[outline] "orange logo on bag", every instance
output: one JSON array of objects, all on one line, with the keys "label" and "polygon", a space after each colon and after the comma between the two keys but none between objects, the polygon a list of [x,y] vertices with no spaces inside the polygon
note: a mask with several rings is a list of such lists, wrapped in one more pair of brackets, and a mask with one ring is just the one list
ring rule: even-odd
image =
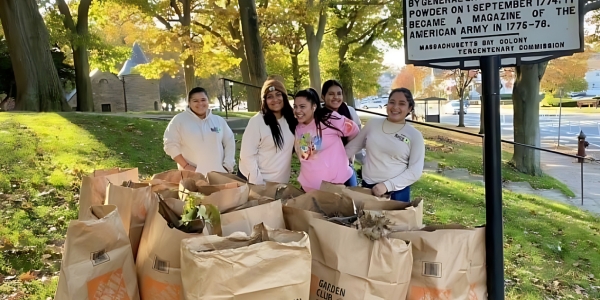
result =
[{"label": "orange logo on bag", "polygon": [[310,291],[310,295],[315,295],[318,288],[319,288],[318,283],[319,285],[319,279],[316,275],[312,274],[311,275]]},{"label": "orange logo on bag", "polygon": [[123,279],[122,273],[122,269],[120,268],[118,269],[99,276],[87,282],[88,295],[88,299],[93,300],[113,299],[126,300],[130,300],[127,290],[126,285]]},{"label": "orange logo on bag", "polygon": [[415,286],[411,286],[407,300],[452,300],[452,295],[451,290]]},{"label": "orange logo on bag", "polygon": [[176,284],[172,284],[161,282],[155,280],[149,276],[145,276],[142,281],[140,286],[141,298],[145,300],[178,300],[182,299],[182,289],[181,285]]}]

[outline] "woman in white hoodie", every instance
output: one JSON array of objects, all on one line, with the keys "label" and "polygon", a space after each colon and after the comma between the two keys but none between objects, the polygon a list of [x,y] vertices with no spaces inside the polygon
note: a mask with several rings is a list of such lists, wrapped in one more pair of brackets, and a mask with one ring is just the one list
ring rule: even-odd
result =
[{"label": "woman in white hoodie", "polygon": [[290,178],[292,156],[295,136],[294,134],[297,121],[287,96],[287,92],[283,84],[279,80],[271,79],[265,82],[261,92],[263,99],[261,111],[250,119],[242,138],[238,176],[247,180],[250,184],[262,185],[266,182],[288,183]]},{"label": "woman in white hoodie", "polygon": [[164,133],[164,150],[177,164],[179,170],[188,170],[206,174],[212,171],[229,173],[233,172],[235,163],[235,142],[234,135],[227,123],[222,117],[211,114],[207,92],[204,88],[196,87],[189,92],[188,99],[188,108],[183,112],[178,114],[171,120]]}]

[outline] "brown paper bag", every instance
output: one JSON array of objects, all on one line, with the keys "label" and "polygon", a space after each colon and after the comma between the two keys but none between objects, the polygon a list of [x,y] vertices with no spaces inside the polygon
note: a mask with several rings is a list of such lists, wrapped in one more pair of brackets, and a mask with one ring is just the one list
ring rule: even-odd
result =
[{"label": "brown paper bag", "polygon": [[221,215],[221,222],[222,236],[228,236],[235,232],[241,231],[248,235],[252,234],[253,227],[258,224],[262,223],[270,228],[279,229],[285,229],[285,223],[283,217],[281,201],[278,200],[264,201],[253,200],[248,202],[244,205],[231,212],[227,213]]},{"label": "brown paper bag", "polygon": [[264,197],[271,198],[277,200],[285,199],[285,200],[297,197],[306,193],[296,188],[290,184],[285,184],[270,182],[266,182],[265,185],[257,185],[249,184],[250,188],[250,200],[259,199]]},{"label": "brown paper bag", "polygon": [[140,299],[138,289],[135,266],[130,243],[127,237],[116,206],[112,205],[92,206],[86,212],[85,221],[74,220],[69,223],[57,289],[55,299],[59,300],[112,299],[124,299],[131,300]]},{"label": "brown paper bag", "polygon": [[105,204],[113,204],[118,208],[120,216],[126,231],[130,239],[132,249],[134,258],[136,258],[139,245],[148,209],[157,200],[152,192],[152,186],[141,184],[136,184],[137,188],[120,186],[109,183],[107,188]]},{"label": "brown paper bag", "polygon": [[196,299],[248,300],[261,299],[307,299],[311,282],[311,260],[310,243],[306,233],[289,231],[284,229],[272,229],[260,224],[255,226],[251,236],[246,235],[239,232],[228,237],[209,236],[184,239],[181,244],[181,253],[182,277],[185,299],[191,300]]},{"label": "brown paper bag", "polygon": [[248,182],[233,174],[227,173],[216,172],[212,171],[214,172],[209,172],[206,176],[208,181],[210,185],[217,185],[230,183],[237,182],[242,184],[246,184]]},{"label": "brown paper bag", "polygon": [[139,182],[138,168],[125,169],[117,168],[110,169],[96,170],[89,175],[83,177],[80,189],[79,210],[79,215],[78,219],[82,220],[88,215],[87,211],[90,206],[99,205],[103,205],[106,197],[106,189],[109,182],[116,184],[120,184],[125,181]]},{"label": "brown paper bag", "polygon": [[324,219],[324,215],[331,215],[338,214],[342,216],[350,216],[355,214],[353,200],[344,195],[336,194],[318,190],[314,190],[292,199],[286,200],[282,209],[285,223],[287,229],[295,231],[301,231],[308,232],[310,219],[315,218]]},{"label": "brown paper bag", "polygon": [[154,174],[151,179],[153,180],[157,179],[162,180],[167,182],[179,184],[182,179],[186,179],[188,178],[196,180],[206,180],[206,178],[203,174],[194,172],[195,171],[181,170],[174,169],[166,171],[160,173]]},{"label": "brown paper bag", "polygon": [[198,192],[204,195],[204,198],[201,200],[202,204],[211,204],[217,206],[222,214],[232,210],[248,202],[249,194],[250,190],[247,184],[235,183],[231,183],[218,186],[205,186],[203,187],[194,185],[189,181],[183,181],[180,185],[179,199],[183,200],[184,202],[190,192]]},{"label": "brown paper bag", "polygon": [[429,226],[417,231],[406,231],[390,233],[389,237],[402,239],[412,242],[414,260],[409,294],[407,299],[412,300],[437,299],[459,299],[476,300],[487,299],[486,272],[485,227],[470,229],[458,226]]},{"label": "brown paper bag", "polygon": [[327,192],[344,194],[352,199],[355,203],[357,207],[362,206],[365,211],[375,212],[383,215],[390,220],[390,226],[394,231],[413,230],[417,230],[423,228],[423,200],[420,198],[416,198],[409,203],[381,198],[372,195],[371,190],[359,187],[347,187],[330,183],[323,181],[319,189]]},{"label": "brown paper bag", "polygon": [[396,299],[405,299],[408,292],[413,261],[413,253],[410,243],[400,239],[392,238],[383,238],[373,241],[361,234],[355,229],[339,225],[321,219],[311,219],[309,233],[313,258],[310,300],[335,299],[352,300],[375,299],[389,300]]},{"label": "brown paper bag", "polygon": [[[180,261],[180,244],[183,239],[206,234],[207,230],[200,234],[191,234],[183,232],[175,228],[170,228],[167,222],[159,212],[159,204],[155,202],[149,209],[140,244],[136,263],[138,279],[140,290],[141,298],[145,300],[155,299],[158,300],[178,300],[183,298],[181,282]],[[183,208],[182,202],[176,199],[171,200],[180,202],[177,206]],[[181,214],[178,210],[176,213]]]}]

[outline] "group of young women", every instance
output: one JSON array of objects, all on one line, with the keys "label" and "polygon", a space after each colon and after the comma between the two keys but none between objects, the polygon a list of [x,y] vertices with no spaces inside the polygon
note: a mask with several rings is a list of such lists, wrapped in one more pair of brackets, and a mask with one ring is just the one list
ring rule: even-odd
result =
[{"label": "group of young women", "polygon": [[[305,192],[319,189],[322,181],[349,186],[358,186],[357,175],[353,167],[355,159],[362,163],[362,186],[372,189],[373,195],[381,197],[387,195],[393,200],[410,201],[410,186],[421,177],[424,163],[425,149],[423,137],[419,131],[406,122],[406,118],[412,111],[415,105],[411,92],[405,88],[393,89],[389,95],[387,107],[387,118],[371,118],[362,129],[361,122],[355,110],[344,103],[342,84],[332,79],[324,83],[320,94],[312,88],[299,91],[294,95],[293,108],[288,99],[287,91],[283,83],[275,79],[268,79],[260,90],[263,100],[260,112],[250,119],[242,137],[238,175],[252,184],[262,185],[266,182],[288,183],[291,176],[291,163],[294,152],[300,161],[299,182]],[[235,142],[233,133],[224,119],[210,113],[207,91],[202,88],[194,88],[189,92],[187,109],[172,119],[164,133],[164,151],[177,162],[178,168],[206,174],[211,171],[232,173],[234,168]]]}]

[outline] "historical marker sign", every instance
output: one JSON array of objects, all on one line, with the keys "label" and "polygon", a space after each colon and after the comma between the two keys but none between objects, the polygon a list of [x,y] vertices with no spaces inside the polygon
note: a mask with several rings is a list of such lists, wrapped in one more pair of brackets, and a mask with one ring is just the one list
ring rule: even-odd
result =
[{"label": "historical marker sign", "polygon": [[429,65],[434,62],[460,62],[462,67],[477,67],[471,62],[478,61],[479,57],[497,55],[503,58],[503,65],[515,65],[523,62],[539,60],[546,58],[568,55],[583,51],[583,32],[581,27],[583,23],[583,5],[577,0],[404,0],[404,25],[406,64]]}]

